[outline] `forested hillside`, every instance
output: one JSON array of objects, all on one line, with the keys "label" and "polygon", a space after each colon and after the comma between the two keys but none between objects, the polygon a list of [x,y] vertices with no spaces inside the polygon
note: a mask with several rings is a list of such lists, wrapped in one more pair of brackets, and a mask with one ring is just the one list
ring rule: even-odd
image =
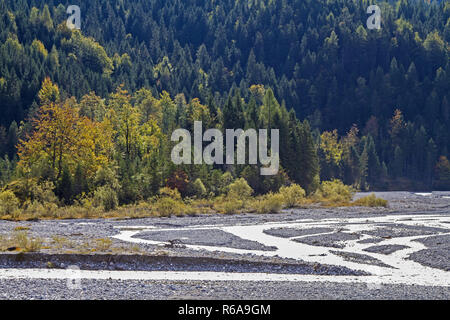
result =
[{"label": "forested hillside", "polygon": [[[295,181],[311,194],[320,186],[319,181],[339,179],[362,190],[401,189],[450,189],[450,44],[450,2],[413,0],[385,1],[348,0],[101,0],[77,1],[81,9],[81,30],[71,30],[66,27],[68,1],[0,0],[0,157],[0,186],[13,192],[22,201],[35,201],[48,188],[66,205],[90,195],[131,203],[153,196],[164,186],[175,187],[186,196],[219,195],[226,184],[239,177],[245,178],[256,193],[276,192],[282,186]],[[194,120],[201,120],[210,128],[271,128],[280,128],[282,170],[276,177],[262,178],[254,166],[219,167],[177,167],[170,163],[170,134],[174,128],[191,128]],[[366,7],[375,2],[383,9],[381,30],[368,30]],[[72,131],[50,137],[53,128],[72,127]],[[35,184],[42,189],[31,191]]]}]

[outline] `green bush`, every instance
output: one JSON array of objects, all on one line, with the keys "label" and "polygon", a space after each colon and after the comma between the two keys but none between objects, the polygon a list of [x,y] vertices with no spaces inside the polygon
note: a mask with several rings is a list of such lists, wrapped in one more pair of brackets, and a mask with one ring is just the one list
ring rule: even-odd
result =
[{"label": "green bush", "polygon": [[192,185],[192,195],[198,198],[202,198],[206,196],[207,195],[207,191],[201,179],[197,178]]},{"label": "green bush", "polygon": [[49,203],[58,204],[58,199],[55,194],[53,190],[54,190],[54,184],[51,182],[46,181],[40,184],[37,184],[32,187],[32,197],[34,201],[37,201],[43,204]]},{"label": "green bush", "polygon": [[256,203],[256,212],[261,214],[270,213],[276,213],[280,212],[283,208],[283,207],[285,200],[284,196],[282,194],[278,193],[276,194],[270,193],[265,195],[264,195],[260,201],[259,199]]},{"label": "green bush", "polygon": [[231,183],[233,179],[230,173],[228,172],[227,176],[225,177],[221,170],[215,169],[210,172],[210,173],[208,178],[203,181],[207,190],[209,191],[210,195],[215,196],[219,196],[220,194],[224,194],[227,192],[226,187]]},{"label": "green bush", "polygon": [[29,215],[36,218],[59,218],[58,213],[58,208],[57,204],[49,202],[45,203],[44,204],[38,201],[29,201],[24,204],[24,214]]},{"label": "green bush", "polygon": [[103,207],[104,211],[109,211],[113,210],[117,208],[119,203],[118,198],[117,192],[110,187],[108,186],[101,186],[95,190],[93,198],[93,203],[95,207]]},{"label": "green bush", "polygon": [[335,203],[347,203],[351,201],[356,191],[351,186],[347,186],[341,181],[336,179],[332,181],[326,181],[322,182],[320,188],[316,193],[316,197],[319,197],[320,202],[321,201]]},{"label": "green bush", "polygon": [[243,207],[243,202],[242,200],[234,199],[229,200],[223,199],[219,200],[218,199],[214,206],[214,209],[218,212],[224,214],[235,214],[240,213],[240,211]]},{"label": "green bush", "polygon": [[153,207],[160,216],[169,217],[173,215],[177,215],[178,216],[183,214],[185,210],[185,206],[183,202],[168,197],[164,197],[159,199],[158,200]]},{"label": "green bush", "polygon": [[247,181],[243,178],[238,178],[240,179],[237,179],[232,183],[228,186],[228,197],[232,199],[246,200],[246,199],[250,198],[253,193],[253,189],[248,185]]},{"label": "green bush", "polygon": [[180,192],[176,189],[173,189],[168,187],[164,187],[159,190],[159,193],[161,197],[167,197],[176,200],[181,200],[181,196]]},{"label": "green bush", "polygon": [[232,174],[228,171],[222,174],[221,175],[219,183],[220,185],[219,190],[220,188],[220,193],[225,194],[226,194],[228,190],[228,186],[233,182],[233,178]]},{"label": "green bush", "polygon": [[108,167],[101,167],[96,173],[94,181],[96,187],[104,186],[108,186],[116,191],[118,191],[121,187],[119,182],[117,176],[116,172],[112,169]]},{"label": "green bush", "polygon": [[57,197],[54,192],[55,187],[52,182],[46,181],[39,183],[37,179],[20,178],[9,183],[6,189],[13,193],[20,203],[25,204],[29,202],[38,202],[44,205],[48,203],[58,204],[59,201]]},{"label": "green bush", "polygon": [[32,199],[33,195],[33,188],[38,184],[37,179],[25,178],[20,178],[18,179],[13,181],[8,184],[5,189],[8,190],[12,191],[17,198],[22,202]]},{"label": "green bush", "polygon": [[19,200],[11,190],[6,190],[0,193],[0,213],[3,214],[14,214],[17,209],[18,211],[19,204]]},{"label": "green bush", "polygon": [[284,198],[284,202],[286,206],[290,208],[295,207],[302,204],[304,202],[306,194],[305,190],[300,186],[296,184],[292,184],[291,186],[283,187],[281,187],[279,192]]},{"label": "green bush", "polygon": [[353,202],[353,204],[357,206],[372,207],[387,207],[388,205],[388,201],[381,198],[378,198],[374,195],[376,194],[371,194],[371,195],[361,198]]}]

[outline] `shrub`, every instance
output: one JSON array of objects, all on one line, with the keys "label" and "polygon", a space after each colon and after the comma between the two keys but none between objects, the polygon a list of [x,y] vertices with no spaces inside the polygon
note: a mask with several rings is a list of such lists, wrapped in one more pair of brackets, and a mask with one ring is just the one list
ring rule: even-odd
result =
[{"label": "shrub", "polygon": [[12,191],[17,198],[22,202],[24,202],[30,199],[32,199],[33,193],[33,189],[37,184],[37,179],[20,178],[11,182],[6,186],[6,190],[8,190]]},{"label": "shrub", "polygon": [[316,194],[319,198],[319,200],[327,202],[338,203],[346,203],[351,201],[354,195],[355,191],[351,186],[347,186],[341,181],[336,179],[332,181],[326,181],[322,182],[320,187]]},{"label": "shrub", "polygon": [[256,202],[256,212],[261,214],[268,213],[276,213],[280,212],[283,208],[283,205],[285,201],[285,199],[283,195],[279,193],[276,194],[270,193],[262,197],[262,199]]},{"label": "shrub", "polygon": [[209,195],[213,197],[221,194],[225,192],[223,192],[224,187],[228,186],[229,183],[223,186],[223,182],[222,177],[223,175],[221,170],[215,169],[210,172],[209,178],[204,182],[206,187],[210,194]]},{"label": "shrub", "polygon": [[117,192],[110,187],[108,186],[101,186],[95,190],[93,198],[93,202],[94,206],[99,207],[103,207],[104,211],[109,211],[113,210],[117,208],[119,203],[118,200]]},{"label": "shrub", "polygon": [[142,184],[136,181],[135,180],[135,176],[129,176],[125,174],[121,181],[121,187],[118,192],[119,202],[123,204],[130,204],[135,203],[138,201],[143,200],[143,194],[141,188]]},{"label": "shrub", "polygon": [[201,209],[195,207],[190,205],[186,205],[184,208],[183,214],[189,216],[195,216],[199,213],[201,213]]},{"label": "shrub", "polygon": [[189,178],[187,174],[182,170],[178,170],[174,172],[173,172],[171,176],[167,179],[167,186],[172,189],[177,189],[181,194],[185,195],[186,190],[189,183]]},{"label": "shrub", "polygon": [[6,190],[0,193],[0,213],[3,214],[12,214],[17,210],[19,205],[19,201],[18,199],[13,192],[9,190]]},{"label": "shrub", "polygon": [[40,202],[41,204],[52,203],[56,204],[58,203],[58,199],[55,194],[53,190],[54,190],[54,184],[51,182],[46,181],[40,184],[37,184],[32,187],[32,194],[33,200]]},{"label": "shrub", "polygon": [[159,193],[161,197],[167,197],[176,200],[181,200],[181,195],[177,188],[173,189],[168,187],[164,187],[159,190]]},{"label": "shrub", "polygon": [[296,184],[292,184],[291,186],[285,187],[281,187],[279,192],[284,198],[284,202],[286,206],[290,208],[295,207],[302,204],[304,202],[306,194],[305,190],[300,186]]},{"label": "shrub", "polygon": [[95,177],[94,182],[97,187],[104,186],[108,186],[116,191],[120,189],[120,184],[118,180],[116,172],[112,169],[108,167],[101,167],[96,173]]},{"label": "shrub", "polygon": [[320,187],[320,175],[318,174],[313,177],[311,184],[308,185],[306,191],[308,196],[315,193]]},{"label": "shrub", "polygon": [[197,178],[192,185],[192,195],[198,198],[202,198],[206,196],[207,192],[207,191],[201,179]]},{"label": "shrub", "polygon": [[240,211],[243,207],[243,201],[241,200],[234,199],[230,200],[226,200],[220,201],[220,200],[214,205],[214,209],[220,213],[225,214],[236,214],[240,212]]},{"label": "shrub", "polygon": [[374,207],[387,207],[388,203],[388,201],[381,198],[378,198],[374,195],[376,194],[371,194],[371,195],[361,198],[353,202],[353,204],[357,206]]},{"label": "shrub", "polygon": [[27,215],[31,215],[32,217],[39,218],[37,217],[46,218],[44,217],[53,218],[58,218],[58,206],[54,203],[46,203],[42,204],[41,202],[37,201],[33,201],[31,202],[27,202],[24,206],[25,208],[24,213]]},{"label": "shrub", "polygon": [[173,215],[182,215],[184,212],[185,207],[183,202],[167,197],[162,197],[164,198],[161,198],[155,203],[154,207],[157,212],[158,213],[162,216],[169,217]]},{"label": "shrub", "polygon": [[13,193],[21,203],[32,202],[37,201],[42,204],[49,203],[58,203],[58,199],[53,191],[55,187],[52,182],[47,181],[40,183],[35,179],[20,178],[12,182],[5,188]]},{"label": "shrub", "polygon": [[76,219],[94,217],[94,216],[101,217],[101,213],[103,213],[101,209],[105,210],[103,206],[99,206],[96,211],[95,209],[91,209],[89,210],[80,206],[71,205],[73,206],[68,206],[60,208],[60,209],[55,212],[54,217],[60,219]]},{"label": "shrub", "polygon": [[266,194],[271,192],[274,193],[278,192],[281,187],[289,184],[289,178],[285,171],[281,168],[277,174],[275,175],[268,176],[264,176],[264,177],[261,182],[261,187],[262,194]]},{"label": "shrub", "polygon": [[221,175],[220,180],[220,185],[221,193],[223,193],[223,194],[227,193],[228,187],[233,181],[233,177],[231,173],[228,171],[227,171]]},{"label": "shrub", "polygon": [[228,186],[228,197],[232,199],[236,199],[243,200],[250,198],[253,192],[253,189],[248,185],[247,181],[243,178],[238,178],[240,179],[237,179],[232,183]]}]

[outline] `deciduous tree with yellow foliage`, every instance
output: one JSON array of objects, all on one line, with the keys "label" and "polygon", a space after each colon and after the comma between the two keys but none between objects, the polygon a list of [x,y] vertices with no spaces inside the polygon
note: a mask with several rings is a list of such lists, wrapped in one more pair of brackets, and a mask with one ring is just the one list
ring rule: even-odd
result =
[{"label": "deciduous tree with yellow foliage", "polygon": [[39,98],[43,103],[38,111],[37,115],[33,120],[33,131],[19,142],[18,153],[20,158],[19,167],[25,172],[30,172],[34,165],[45,163],[53,171],[55,180],[60,178],[64,166],[68,167],[69,171],[73,174],[78,165],[84,168],[88,176],[92,176],[101,167],[107,165],[111,158],[111,138],[107,123],[97,123],[86,117],[80,115],[74,98],[59,103],[57,97],[58,88],[46,78]]}]

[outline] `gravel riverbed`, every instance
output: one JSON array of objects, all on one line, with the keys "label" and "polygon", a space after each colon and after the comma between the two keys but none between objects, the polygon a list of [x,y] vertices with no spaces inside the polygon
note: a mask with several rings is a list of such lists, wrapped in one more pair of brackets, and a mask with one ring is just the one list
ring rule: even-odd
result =
[{"label": "gravel riverbed", "polygon": [[[184,217],[135,219],[129,220],[104,220],[94,219],[20,222],[0,221],[0,236],[5,240],[19,230],[26,230],[29,236],[42,239],[43,245],[39,253],[0,252],[0,278],[2,269],[63,269],[74,265],[83,270],[148,271],[201,271],[239,273],[293,274],[319,276],[348,276],[363,277],[394,270],[392,283],[378,284],[303,281],[296,282],[194,281],[187,279],[183,281],[157,280],[152,281],[83,279],[81,290],[69,290],[66,281],[59,279],[29,279],[9,278],[0,280],[0,299],[356,299],[450,299],[450,223],[450,193],[434,193],[430,195],[420,195],[408,192],[388,192],[376,194],[389,201],[389,208],[310,208],[287,210],[280,214],[268,215],[243,214],[239,215],[203,215]],[[437,282],[432,278],[419,280],[418,285],[402,284],[394,273],[409,266],[409,260],[413,265],[436,273]],[[413,271],[405,269],[405,278]],[[357,193],[356,198],[366,195]]]}]

